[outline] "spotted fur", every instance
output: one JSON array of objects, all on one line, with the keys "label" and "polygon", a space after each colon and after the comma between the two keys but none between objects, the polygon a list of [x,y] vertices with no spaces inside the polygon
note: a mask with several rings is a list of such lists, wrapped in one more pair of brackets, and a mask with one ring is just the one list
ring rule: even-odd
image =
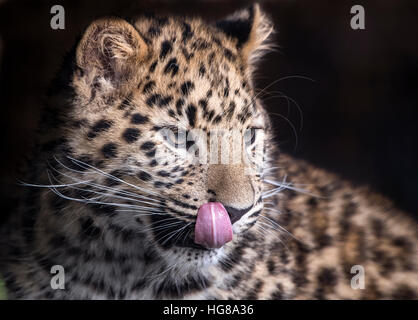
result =
[{"label": "spotted fur", "polygon": [[[212,25],[198,19],[146,16],[129,23],[123,19],[107,18],[92,22],[72,51],[52,87],[41,123],[37,148],[30,162],[20,206],[2,232],[0,269],[6,282],[10,298],[37,299],[131,299],[190,298],[213,299],[355,299],[418,298],[417,262],[417,227],[415,222],[384,199],[362,187],[355,187],[335,176],[279,152],[274,142],[268,117],[254,91],[252,76],[256,62],[268,45],[268,38],[272,30],[270,21],[256,4]],[[175,152],[160,132],[179,125],[186,130],[239,129],[263,128],[265,137],[251,139],[250,155],[254,145],[264,143],[264,156],[256,163],[264,169],[259,173],[253,164],[208,165],[190,162],[188,158],[157,158],[161,149],[169,155]],[[198,206],[210,201],[219,201],[228,209],[233,223],[234,239],[219,249],[206,250],[192,241]],[[62,265],[66,272],[65,290],[52,290],[50,284],[52,265]],[[351,268],[354,264],[365,267],[365,290],[351,289]]]}]

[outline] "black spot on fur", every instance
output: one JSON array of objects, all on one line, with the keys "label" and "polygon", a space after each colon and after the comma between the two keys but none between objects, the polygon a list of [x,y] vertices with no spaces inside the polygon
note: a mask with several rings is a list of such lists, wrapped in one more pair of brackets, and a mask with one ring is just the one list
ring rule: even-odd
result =
[{"label": "black spot on fur", "polygon": [[215,114],[214,110],[210,110],[212,111],[208,112],[207,117],[208,121],[211,121],[213,118]]},{"label": "black spot on fur", "polygon": [[182,108],[184,104],[184,100],[182,99],[178,99],[176,103],[176,107],[177,113],[178,115],[182,115],[183,110]]},{"label": "black spot on fur", "polygon": [[170,109],[169,111],[168,109],[168,115],[173,118],[176,118],[176,112],[175,114],[174,110]]},{"label": "black spot on fur", "polygon": [[124,139],[127,143],[132,143],[136,141],[139,138],[140,132],[138,129],[134,128],[127,128],[123,133],[123,135],[122,135]]},{"label": "black spot on fur", "polygon": [[112,158],[116,156],[117,154],[117,147],[115,143],[107,143],[102,147],[101,151],[105,158]]},{"label": "black spot on fur", "polygon": [[178,166],[176,166],[170,171],[173,172],[182,171],[183,169],[179,167],[181,166],[176,165]]},{"label": "black spot on fur", "polygon": [[179,69],[179,64],[178,66],[177,59],[175,58],[173,58],[169,60],[164,69],[164,74],[172,73],[171,74],[171,76],[175,76],[177,73]]},{"label": "black spot on fur", "polygon": [[236,58],[235,57],[231,50],[230,50],[226,48],[224,50],[225,57],[230,61],[232,61]]},{"label": "black spot on fur", "polygon": [[313,208],[317,207],[318,203],[317,199],[313,197],[310,197],[307,201],[307,205],[311,207],[312,208]]},{"label": "black spot on fur", "polygon": [[276,266],[274,260],[270,259],[267,262],[267,266],[269,274],[274,275],[276,271]]},{"label": "black spot on fur", "polygon": [[198,101],[198,105],[199,105],[205,113],[207,110],[207,104],[208,104],[207,100],[202,99]]},{"label": "black spot on fur", "polygon": [[181,49],[182,53],[186,60],[187,61],[189,61],[194,55],[194,53],[189,53],[186,48],[182,47]]},{"label": "black spot on fur", "polygon": [[230,88],[226,87],[224,89],[224,96],[225,98],[229,96],[229,89]]},{"label": "black spot on fur", "polygon": [[83,237],[87,236],[91,238],[97,239],[101,234],[101,230],[99,227],[95,226],[93,221],[92,218],[88,217],[82,220],[80,225],[81,227],[81,236]]},{"label": "black spot on fur", "polygon": [[154,185],[156,188],[160,188],[164,186],[165,184],[164,183],[160,181],[156,181],[155,183],[154,181]]},{"label": "black spot on fur", "polygon": [[187,109],[186,112],[186,113],[190,126],[194,127],[196,120],[196,107],[194,105],[190,104]]},{"label": "black spot on fur", "polygon": [[401,236],[394,238],[392,241],[393,245],[394,245],[401,248],[406,250],[407,252],[412,251],[413,245],[407,238]]},{"label": "black spot on fur", "polygon": [[319,272],[317,277],[318,281],[318,284],[322,287],[332,287],[336,285],[337,283],[337,277],[335,271],[330,268],[323,267]]},{"label": "black spot on fur", "polygon": [[189,95],[190,91],[192,91],[194,89],[194,85],[191,81],[188,81],[184,82],[181,86],[181,91],[184,96],[185,96]]},{"label": "black spot on fur", "polygon": [[138,175],[139,179],[141,179],[143,181],[148,181],[152,180],[152,176],[146,172],[142,171],[140,171]]},{"label": "black spot on fur", "polygon": [[149,118],[138,113],[134,113],[136,114],[133,114],[131,119],[131,123],[136,124],[143,124],[149,121]]},{"label": "black spot on fur", "polygon": [[193,32],[192,32],[190,24],[183,22],[183,26],[182,39],[183,43],[185,43],[193,36]]},{"label": "black spot on fur", "polygon": [[143,143],[140,148],[145,151],[153,149],[155,147],[155,143],[154,143],[150,141],[147,141]]},{"label": "black spot on fur", "polygon": [[170,96],[163,96],[160,94],[152,94],[146,101],[147,105],[151,107],[155,105],[157,105],[161,107],[165,107],[167,105],[172,101],[172,97]]},{"label": "black spot on fur", "polygon": [[160,107],[164,107],[168,105],[172,100],[172,97],[170,96],[164,96],[166,97],[162,97],[159,102],[158,104]]},{"label": "black spot on fur", "polygon": [[231,101],[231,102],[227,110],[226,109],[226,114],[229,120],[231,118],[235,110],[236,106],[235,102],[233,101]]},{"label": "black spot on fur", "polygon": [[326,234],[320,234],[317,239],[318,245],[318,249],[322,249],[326,247],[331,245],[332,243],[332,239],[330,235]]},{"label": "black spot on fur", "polygon": [[155,86],[155,82],[154,81],[150,81],[145,84],[143,89],[143,93],[145,93],[145,94],[150,92]]},{"label": "black spot on fur", "polygon": [[155,149],[154,149],[150,151],[145,154],[147,157],[151,158],[155,157],[156,151]]},{"label": "black spot on fur", "polygon": [[162,170],[160,171],[158,171],[157,174],[158,175],[162,177],[169,177],[170,175],[170,173],[166,171]]},{"label": "black spot on fur", "polygon": [[160,54],[159,58],[163,60],[166,56],[168,54],[172,52],[172,46],[170,41],[166,40],[162,42],[161,47]]},{"label": "black spot on fur", "polygon": [[120,105],[118,107],[119,110],[125,110],[126,108],[130,107],[131,103],[130,102],[132,97],[130,95],[128,98],[124,99]]},{"label": "black spot on fur", "polygon": [[206,69],[204,65],[202,64],[199,69],[199,74],[200,76],[204,76],[206,72]]},{"label": "black spot on fur", "polygon": [[158,101],[161,99],[161,95],[159,94],[155,94],[151,95],[146,101],[146,104],[151,107],[155,105],[157,102]]},{"label": "black spot on fur", "polygon": [[220,122],[222,120],[222,116],[221,115],[217,115],[213,120],[213,124],[214,122],[215,124]]},{"label": "black spot on fur", "polygon": [[89,139],[90,138],[93,138],[97,136],[99,133],[107,131],[112,125],[113,122],[109,120],[103,119],[101,119],[95,123],[88,134]]},{"label": "black spot on fur", "polygon": [[154,72],[156,67],[158,63],[158,61],[155,61],[150,67],[149,72],[152,73]]}]

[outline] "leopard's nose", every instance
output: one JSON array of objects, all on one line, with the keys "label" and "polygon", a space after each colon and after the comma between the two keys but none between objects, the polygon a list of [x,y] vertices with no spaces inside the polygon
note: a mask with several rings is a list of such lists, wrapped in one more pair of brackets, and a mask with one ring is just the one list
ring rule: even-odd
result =
[{"label": "leopard's nose", "polygon": [[248,207],[244,209],[238,209],[233,207],[225,206],[224,206],[228,213],[230,217],[231,223],[233,224],[241,219],[241,217],[251,210],[252,206]]}]

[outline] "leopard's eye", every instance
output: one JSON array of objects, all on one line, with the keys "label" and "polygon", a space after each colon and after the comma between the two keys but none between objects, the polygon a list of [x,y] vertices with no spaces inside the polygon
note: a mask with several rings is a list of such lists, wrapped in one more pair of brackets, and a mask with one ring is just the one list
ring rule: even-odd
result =
[{"label": "leopard's eye", "polygon": [[174,147],[177,148],[179,143],[179,131],[177,127],[172,126],[168,126],[161,129],[160,132],[164,139],[169,145]]},{"label": "leopard's eye", "polygon": [[257,127],[253,127],[246,130],[244,136],[245,142],[247,146],[253,145],[255,143],[257,136],[259,130],[263,130],[262,129]]},{"label": "leopard's eye", "polygon": [[167,142],[170,145],[175,148],[185,148],[187,151],[194,143],[194,141],[190,141],[187,139],[188,137],[189,132],[183,129],[179,129],[176,127],[169,126],[171,127],[167,127],[163,128],[161,132],[164,138]]}]

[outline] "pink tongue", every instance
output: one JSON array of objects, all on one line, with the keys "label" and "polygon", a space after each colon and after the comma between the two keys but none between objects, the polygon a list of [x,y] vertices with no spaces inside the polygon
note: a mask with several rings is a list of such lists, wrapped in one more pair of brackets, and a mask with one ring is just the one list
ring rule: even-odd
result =
[{"label": "pink tongue", "polygon": [[200,244],[208,248],[220,248],[226,243],[232,240],[233,235],[231,222],[228,213],[222,204],[218,202],[210,202],[203,205],[199,209],[195,229],[195,243]]}]

